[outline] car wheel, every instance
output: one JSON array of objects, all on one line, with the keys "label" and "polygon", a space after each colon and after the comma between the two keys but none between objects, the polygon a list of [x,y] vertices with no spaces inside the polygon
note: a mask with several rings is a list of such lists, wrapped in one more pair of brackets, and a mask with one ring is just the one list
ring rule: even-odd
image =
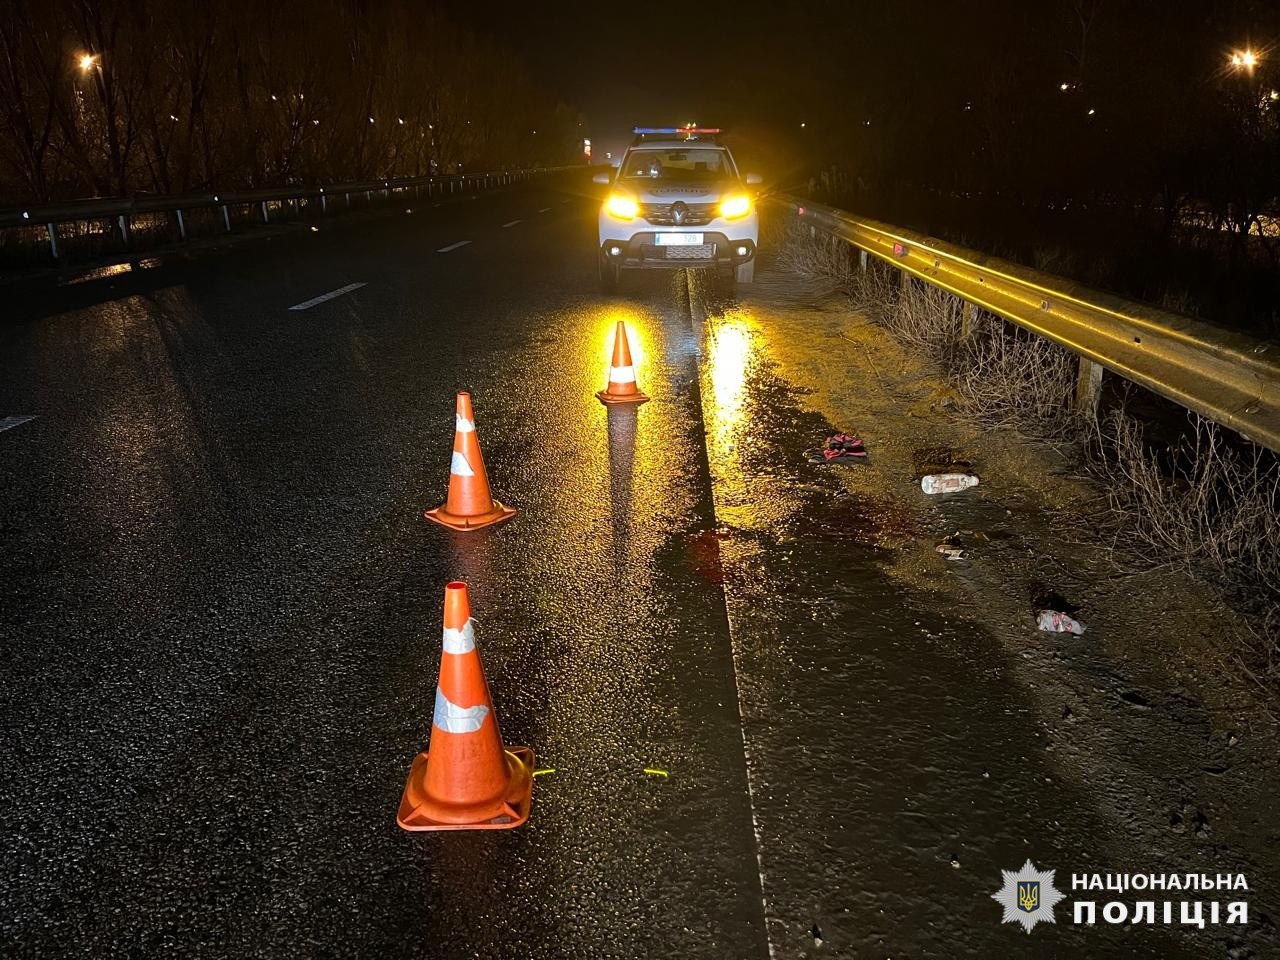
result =
[{"label": "car wheel", "polygon": [[735,278],[737,283],[744,284],[751,284],[754,280],[754,275],[755,261],[753,260],[738,265],[735,272],[736,274]]},{"label": "car wheel", "polygon": [[599,266],[599,279],[602,290],[607,293],[615,292],[618,288],[619,284],[621,269],[618,264],[611,262],[601,255],[598,262]]}]

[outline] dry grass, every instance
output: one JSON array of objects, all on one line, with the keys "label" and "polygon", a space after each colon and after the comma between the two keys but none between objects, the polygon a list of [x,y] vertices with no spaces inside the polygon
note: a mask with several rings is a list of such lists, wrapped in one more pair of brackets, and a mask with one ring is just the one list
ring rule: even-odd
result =
[{"label": "dry grass", "polygon": [[1280,458],[1195,415],[1181,445],[1175,450],[1152,449],[1140,422],[1120,407],[1100,419],[1077,412],[1072,404],[1079,361],[1069,351],[979,310],[966,331],[962,317],[963,302],[944,291],[914,282],[901,286],[896,271],[873,260],[865,273],[858,268],[857,255],[847,244],[792,224],[781,244],[780,262],[799,273],[831,282],[849,295],[855,308],[916,351],[939,364],[955,386],[968,416],[987,424],[1009,426],[1033,436],[1074,441],[1089,472],[1101,481],[1106,492],[1108,526],[1136,555],[1154,564],[1182,563],[1211,576],[1236,599],[1255,636],[1254,650],[1233,651],[1243,670],[1275,691],[1280,683]]},{"label": "dry grass", "polygon": [[1129,547],[1153,563],[1179,562],[1212,574],[1220,583],[1237,593],[1249,616],[1256,643],[1247,664],[1274,680],[1280,677],[1280,460],[1258,446],[1240,444],[1220,426],[1197,415],[1189,415],[1190,427],[1178,449],[1153,451],[1140,422],[1120,408],[1092,424],[1089,465],[1105,481],[1112,527],[1121,534]]}]

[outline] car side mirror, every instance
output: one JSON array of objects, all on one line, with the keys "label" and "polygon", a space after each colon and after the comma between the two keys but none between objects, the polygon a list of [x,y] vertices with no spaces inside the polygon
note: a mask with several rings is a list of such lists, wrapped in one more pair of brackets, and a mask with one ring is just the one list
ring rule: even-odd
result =
[{"label": "car side mirror", "polygon": [[761,175],[753,173],[747,173],[744,180],[747,185],[758,185],[763,183],[763,178]]},{"label": "car side mirror", "polygon": [[608,185],[612,182],[612,176],[610,172],[601,172],[593,175],[593,183]]}]

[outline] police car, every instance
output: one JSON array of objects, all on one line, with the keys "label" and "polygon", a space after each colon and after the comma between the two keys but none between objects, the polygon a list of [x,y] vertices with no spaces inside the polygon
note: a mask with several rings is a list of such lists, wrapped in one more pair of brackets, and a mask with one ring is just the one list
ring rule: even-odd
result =
[{"label": "police car", "polygon": [[761,182],[759,175],[741,175],[728,148],[718,141],[719,128],[673,127],[634,129],[635,139],[614,171],[596,174],[594,181],[612,187],[599,212],[599,250],[601,280],[608,286],[615,286],[623,269],[673,269],[713,267],[740,283],[752,282],[758,238],[758,219],[754,198],[748,188]]}]

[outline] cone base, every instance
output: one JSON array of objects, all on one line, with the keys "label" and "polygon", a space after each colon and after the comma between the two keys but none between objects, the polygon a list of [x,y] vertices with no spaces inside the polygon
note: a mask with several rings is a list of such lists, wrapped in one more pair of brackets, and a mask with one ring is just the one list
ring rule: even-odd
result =
[{"label": "cone base", "polygon": [[530,812],[533,781],[534,753],[529,747],[509,747],[504,750],[510,775],[506,795],[497,813],[492,817],[475,822],[463,823],[453,822],[440,818],[449,816],[448,808],[427,798],[415,805],[410,798],[411,792],[416,792],[414,784],[424,782],[429,752],[425,751],[416,756],[411,766],[397,816],[397,824],[406,831],[485,830],[513,829],[527,822]]},{"label": "cone base", "polygon": [[479,529],[501,523],[515,516],[518,511],[495,500],[491,511],[479,515],[469,516],[450,513],[444,505],[424,512],[424,518],[455,530],[466,531]]},{"label": "cone base", "polygon": [[639,391],[631,394],[613,394],[606,390],[597,391],[595,395],[603,404],[641,404],[650,400],[649,396]]}]

